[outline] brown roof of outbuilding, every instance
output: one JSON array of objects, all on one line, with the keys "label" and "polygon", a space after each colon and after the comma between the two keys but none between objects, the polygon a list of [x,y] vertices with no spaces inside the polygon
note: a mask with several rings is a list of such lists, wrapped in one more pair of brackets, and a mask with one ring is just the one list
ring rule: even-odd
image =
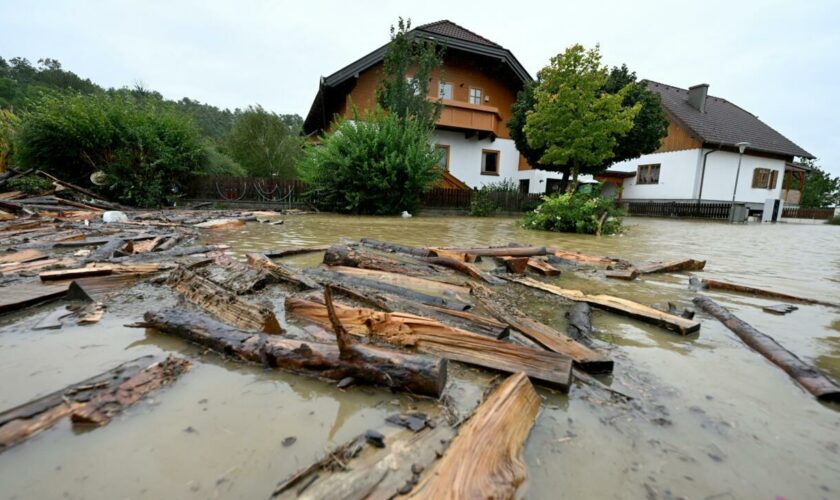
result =
[{"label": "brown roof of outbuilding", "polygon": [[441,20],[435,22],[422,25],[415,28],[416,30],[425,32],[431,34],[436,34],[475,43],[501,48],[500,45],[469,30],[459,25],[448,20]]},{"label": "brown roof of outbuilding", "polygon": [[688,90],[652,81],[646,81],[648,88],[660,95],[663,107],[683,126],[700,138],[705,143],[727,146],[734,146],[739,142],[745,141],[750,143],[748,150],[807,158],[815,158],[811,154],[742,108],[722,98],[707,95],[704,112],[700,111],[688,103]]}]

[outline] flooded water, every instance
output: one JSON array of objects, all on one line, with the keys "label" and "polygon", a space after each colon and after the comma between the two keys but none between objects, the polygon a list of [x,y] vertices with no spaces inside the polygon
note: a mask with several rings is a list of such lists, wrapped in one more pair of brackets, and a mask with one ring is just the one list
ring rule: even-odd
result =
[{"label": "flooded water", "polygon": [[[31,327],[58,305],[48,305],[0,319],[0,408],[11,407],[145,354],[175,352],[195,360],[193,369],[170,387],[135,406],[103,428],[75,434],[66,422],[0,455],[0,498],[266,498],[275,484],[331,447],[369,428],[380,428],[386,415],[414,408],[433,412],[433,403],[372,388],[338,389],[318,381],[231,362],[159,334],[122,326],[141,318],[143,312],[174,303],[167,289],[141,284],[115,298],[100,325],[37,331]],[[615,359],[615,373],[604,381],[636,398],[631,404],[620,404],[593,390],[577,386],[567,395],[539,388],[544,403],[524,450],[528,467],[527,498],[840,498],[840,406],[819,403],[775,366],[751,350],[715,319],[698,312],[702,326],[699,336],[681,338],[656,327],[597,310],[592,320],[600,345]],[[417,217],[410,219],[314,215],[290,217],[280,226],[254,224],[206,234],[205,241],[230,243],[234,254],[368,237],[414,245],[497,245],[515,241],[619,257],[638,263],[684,257],[707,259],[706,276],[840,302],[840,227],[790,224],[733,226],[723,224],[629,218],[625,235],[599,238],[525,231],[511,218]],[[708,295],[832,377],[840,381],[840,309],[805,305],[781,318],[762,312],[760,307],[778,302],[712,291]],[[602,279],[590,273],[567,271],[555,280],[564,287],[611,294],[654,305],[691,305],[687,273],[652,275],[633,283]],[[539,292],[517,290],[517,305],[563,332],[567,304]],[[481,392],[473,370],[455,370],[452,379],[461,391]],[[315,265],[319,254],[288,259],[292,265]],[[296,437],[294,444],[282,446],[286,437]]]}]

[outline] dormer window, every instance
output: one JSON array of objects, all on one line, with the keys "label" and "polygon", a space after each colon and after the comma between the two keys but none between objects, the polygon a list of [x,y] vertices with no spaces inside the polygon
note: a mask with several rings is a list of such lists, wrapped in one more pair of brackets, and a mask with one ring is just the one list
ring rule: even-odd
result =
[{"label": "dormer window", "polygon": [[469,103],[474,104],[480,105],[482,102],[482,90],[478,88],[469,88]]},{"label": "dormer window", "polygon": [[440,82],[439,87],[439,98],[449,100],[453,99],[453,87],[451,83]]}]

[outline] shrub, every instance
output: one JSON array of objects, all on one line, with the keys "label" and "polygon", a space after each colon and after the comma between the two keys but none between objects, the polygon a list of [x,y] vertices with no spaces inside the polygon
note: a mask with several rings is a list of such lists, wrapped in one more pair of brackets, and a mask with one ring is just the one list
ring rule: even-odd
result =
[{"label": "shrub", "polygon": [[418,206],[420,193],[434,182],[440,175],[437,165],[439,154],[430,143],[431,130],[413,118],[400,118],[377,109],[360,118],[354,109],[353,120],[343,120],[334,125],[334,131],[323,137],[320,145],[308,147],[302,165],[303,178],[314,188],[310,193],[315,204],[321,209],[346,213],[383,215],[399,213],[404,210],[413,211]]},{"label": "shrub", "polygon": [[603,223],[600,228],[600,234],[612,234],[620,232],[622,211],[615,206],[614,200],[601,197],[598,192],[590,193],[577,192],[542,197],[543,203],[532,211],[527,213],[524,222],[524,227],[528,229],[589,234],[599,234],[599,222],[606,213]]},{"label": "shrub", "polygon": [[23,116],[16,137],[15,156],[21,167],[42,169],[68,181],[90,186],[89,175],[99,170],[105,174],[105,185],[91,188],[123,203],[146,207],[161,205],[178,188],[188,174],[200,168],[205,163],[206,153],[197,129],[190,119],[176,113],[171,107],[122,95],[46,95]]},{"label": "shrub", "polygon": [[53,189],[53,185],[52,181],[38,175],[28,175],[24,176],[19,176],[8,181],[8,185],[12,190],[19,191],[32,195],[37,195]]},{"label": "shrub", "polygon": [[835,216],[828,220],[827,219],[827,224],[836,225],[840,225],[840,216]]},{"label": "shrub", "polygon": [[515,182],[511,179],[505,179],[500,181],[486,184],[474,192],[471,199],[470,211],[470,215],[480,217],[493,215],[499,212],[502,208],[496,201],[499,196],[497,193],[510,196],[520,196],[519,190]]}]

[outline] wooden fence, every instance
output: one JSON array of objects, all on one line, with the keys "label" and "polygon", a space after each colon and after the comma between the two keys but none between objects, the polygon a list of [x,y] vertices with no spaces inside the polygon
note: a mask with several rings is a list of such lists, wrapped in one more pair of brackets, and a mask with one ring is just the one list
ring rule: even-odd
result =
[{"label": "wooden fence", "polygon": [[692,218],[717,219],[728,220],[731,203],[727,202],[715,203],[677,202],[628,202],[628,211],[629,215],[663,217]]},{"label": "wooden fence", "polygon": [[191,199],[225,201],[230,202],[237,201],[260,202],[277,202],[293,204],[299,204],[305,202],[306,184],[301,180],[279,180],[268,178],[260,178],[225,176],[196,176],[191,179],[185,187],[184,196]]},{"label": "wooden fence", "polygon": [[[426,208],[452,208],[469,210],[472,201],[477,192],[473,190],[467,190],[438,188],[427,191],[421,195],[421,205]],[[485,194],[503,212],[514,212],[523,211],[534,208],[540,201],[541,194],[526,194],[515,191],[496,191]]]},{"label": "wooden fence", "polygon": [[789,208],[784,208],[782,212],[782,218],[820,219],[827,220],[833,218],[835,210],[834,208],[802,208],[793,207]]}]

